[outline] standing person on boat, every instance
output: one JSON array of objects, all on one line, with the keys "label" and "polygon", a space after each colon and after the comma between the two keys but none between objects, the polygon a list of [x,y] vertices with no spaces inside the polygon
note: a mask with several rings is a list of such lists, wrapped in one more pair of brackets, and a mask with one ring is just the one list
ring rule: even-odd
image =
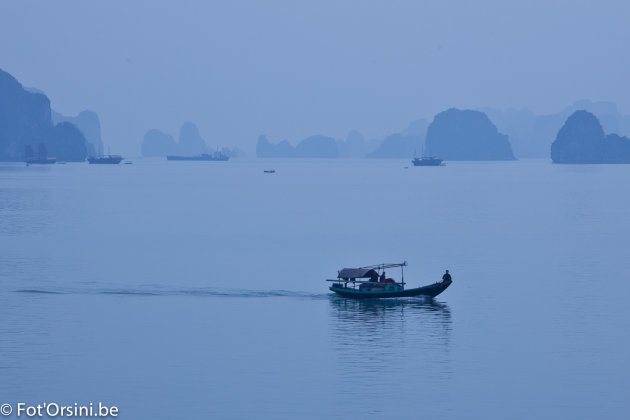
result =
[{"label": "standing person on boat", "polygon": [[386,279],[386,276],[385,271],[383,271],[380,277],[379,281],[380,283],[384,283]]},{"label": "standing person on boat", "polygon": [[449,274],[449,270],[446,270],[446,271],[442,278],[443,282],[448,282],[452,281],[451,275]]}]

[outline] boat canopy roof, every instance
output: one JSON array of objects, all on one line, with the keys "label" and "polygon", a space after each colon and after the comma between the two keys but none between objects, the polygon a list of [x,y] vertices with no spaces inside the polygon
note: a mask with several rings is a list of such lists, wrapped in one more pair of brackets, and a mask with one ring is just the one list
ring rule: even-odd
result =
[{"label": "boat canopy roof", "polygon": [[375,269],[367,267],[363,268],[344,268],[338,272],[338,278],[348,279],[355,278],[377,278],[378,274]]},{"label": "boat canopy roof", "polygon": [[383,271],[386,269],[396,267],[403,267],[407,265],[407,261],[403,261],[405,262],[399,263],[388,264],[386,263],[369,266],[354,268],[344,268],[338,272],[338,278],[347,280],[349,279],[364,278],[368,278],[375,279],[379,277],[378,271]]}]

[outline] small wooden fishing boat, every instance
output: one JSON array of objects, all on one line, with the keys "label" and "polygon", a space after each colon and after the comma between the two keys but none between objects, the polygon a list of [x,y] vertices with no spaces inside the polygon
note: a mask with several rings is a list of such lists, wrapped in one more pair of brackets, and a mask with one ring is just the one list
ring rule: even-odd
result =
[{"label": "small wooden fishing boat", "polygon": [[[435,297],[451,286],[452,280],[447,280],[421,287],[410,289],[405,289],[404,272],[404,268],[407,264],[406,260],[405,262],[397,264],[384,264],[355,268],[345,268],[339,271],[336,279],[328,279],[327,281],[334,282],[329,289],[343,297],[359,299],[372,298],[388,298],[422,296]],[[385,269],[394,268],[401,267],[401,281],[397,282],[391,278],[388,278],[385,273]]]}]

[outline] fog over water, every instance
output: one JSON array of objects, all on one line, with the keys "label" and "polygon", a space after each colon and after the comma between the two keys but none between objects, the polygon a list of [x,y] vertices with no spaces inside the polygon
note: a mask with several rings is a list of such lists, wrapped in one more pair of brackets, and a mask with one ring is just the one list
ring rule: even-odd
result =
[{"label": "fog over water", "polygon": [[468,1],[319,1],[315,2],[265,1],[202,2],[198,1],[74,1],[57,2],[9,1],[0,3],[0,66],[26,85],[44,90],[51,99],[53,109],[70,116],[89,108],[101,117],[103,138],[113,151],[132,156],[139,154],[139,144],[146,130],[153,128],[176,134],[184,121],[194,121],[211,146],[238,146],[252,154],[256,138],[262,133],[276,140],[287,139],[294,143],[314,133],[343,138],[354,128],[374,140],[404,129],[413,119],[428,119],[447,108],[529,108],[538,113],[554,113],[580,99],[616,102],[624,115],[630,113],[626,75],[630,72],[630,57],[626,54],[630,5],[623,1],[500,1],[496,0]]},{"label": "fog over water", "polygon": [[[120,407],[120,418],[141,419],[201,418],[417,418],[468,419],[491,418],[622,418],[628,407],[630,333],[627,328],[630,227],[626,194],[628,165],[552,165],[546,160],[487,163],[450,162],[444,167],[405,169],[409,162],[397,160],[258,160],[221,163],[144,160],[121,166],[72,164],[37,167],[6,163],[0,166],[0,318],[1,402],[103,402]],[[409,287],[431,284],[449,267],[454,284],[435,300],[355,302],[331,296],[323,279],[334,277],[340,267],[409,260],[405,275]],[[400,279],[395,269],[387,274]],[[273,166],[275,174],[262,173]]]}]

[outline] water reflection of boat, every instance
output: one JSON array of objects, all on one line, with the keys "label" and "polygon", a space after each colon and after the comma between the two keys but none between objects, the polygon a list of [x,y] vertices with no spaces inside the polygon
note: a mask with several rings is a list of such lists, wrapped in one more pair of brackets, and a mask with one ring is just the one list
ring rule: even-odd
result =
[{"label": "water reflection of boat", "polygon": [[[355,268],[345,268],[339,271],[336,279],[329,279],[327,280],[335,283],[328,289],[344,297],[357,299],[376,298],[397,298],[404,297],[425,296],[434,297],[440,294],[452,284],[452,280],[446,280],[429,285],[411,289],[405,289],[404,272],[404,268],[407,264],[407,262],[392,264],[384,264]],[[391,278],[387,278],[385,274],[385,269],[395,268],[401,267],[401,281],[397,282]]]},{"label": "water reflection of boat", "polygon": [[408,310],[418,313],[423,313],[429,315],[434,315],[449,321],[451,314],[448,305],[437,301],[433,298],[425,296],[402,299],[392,299],[388,300],[378,299],[361,299],[353,300],[345,299],[335,296],[331,296],[330,301],[331,305],[341,316],[345,320],[350,321],[354,320],[362,322],[373,319],[375,315],[383,315],[389,312],[403,311]]},{"label": "water reflection of boat", "polygon": [[[365,300],[345,299],[332,294],[329,299],[329,312],[332,338],[335,344],[340,367],[348,376],[363,375],[368,370],[377,367],[389,371],[396,369],[402,365],[407,367],[414,366],[425,372],[433,370],[447,362],[449,358],[448,352],[452,325],[451,312],[448,306],[429,297],[418,297],[398,299],[371,299]],[[409,356],[419,353],[423,355],[410,361]],[[383,359],[383,354],[389,355]]]}]

